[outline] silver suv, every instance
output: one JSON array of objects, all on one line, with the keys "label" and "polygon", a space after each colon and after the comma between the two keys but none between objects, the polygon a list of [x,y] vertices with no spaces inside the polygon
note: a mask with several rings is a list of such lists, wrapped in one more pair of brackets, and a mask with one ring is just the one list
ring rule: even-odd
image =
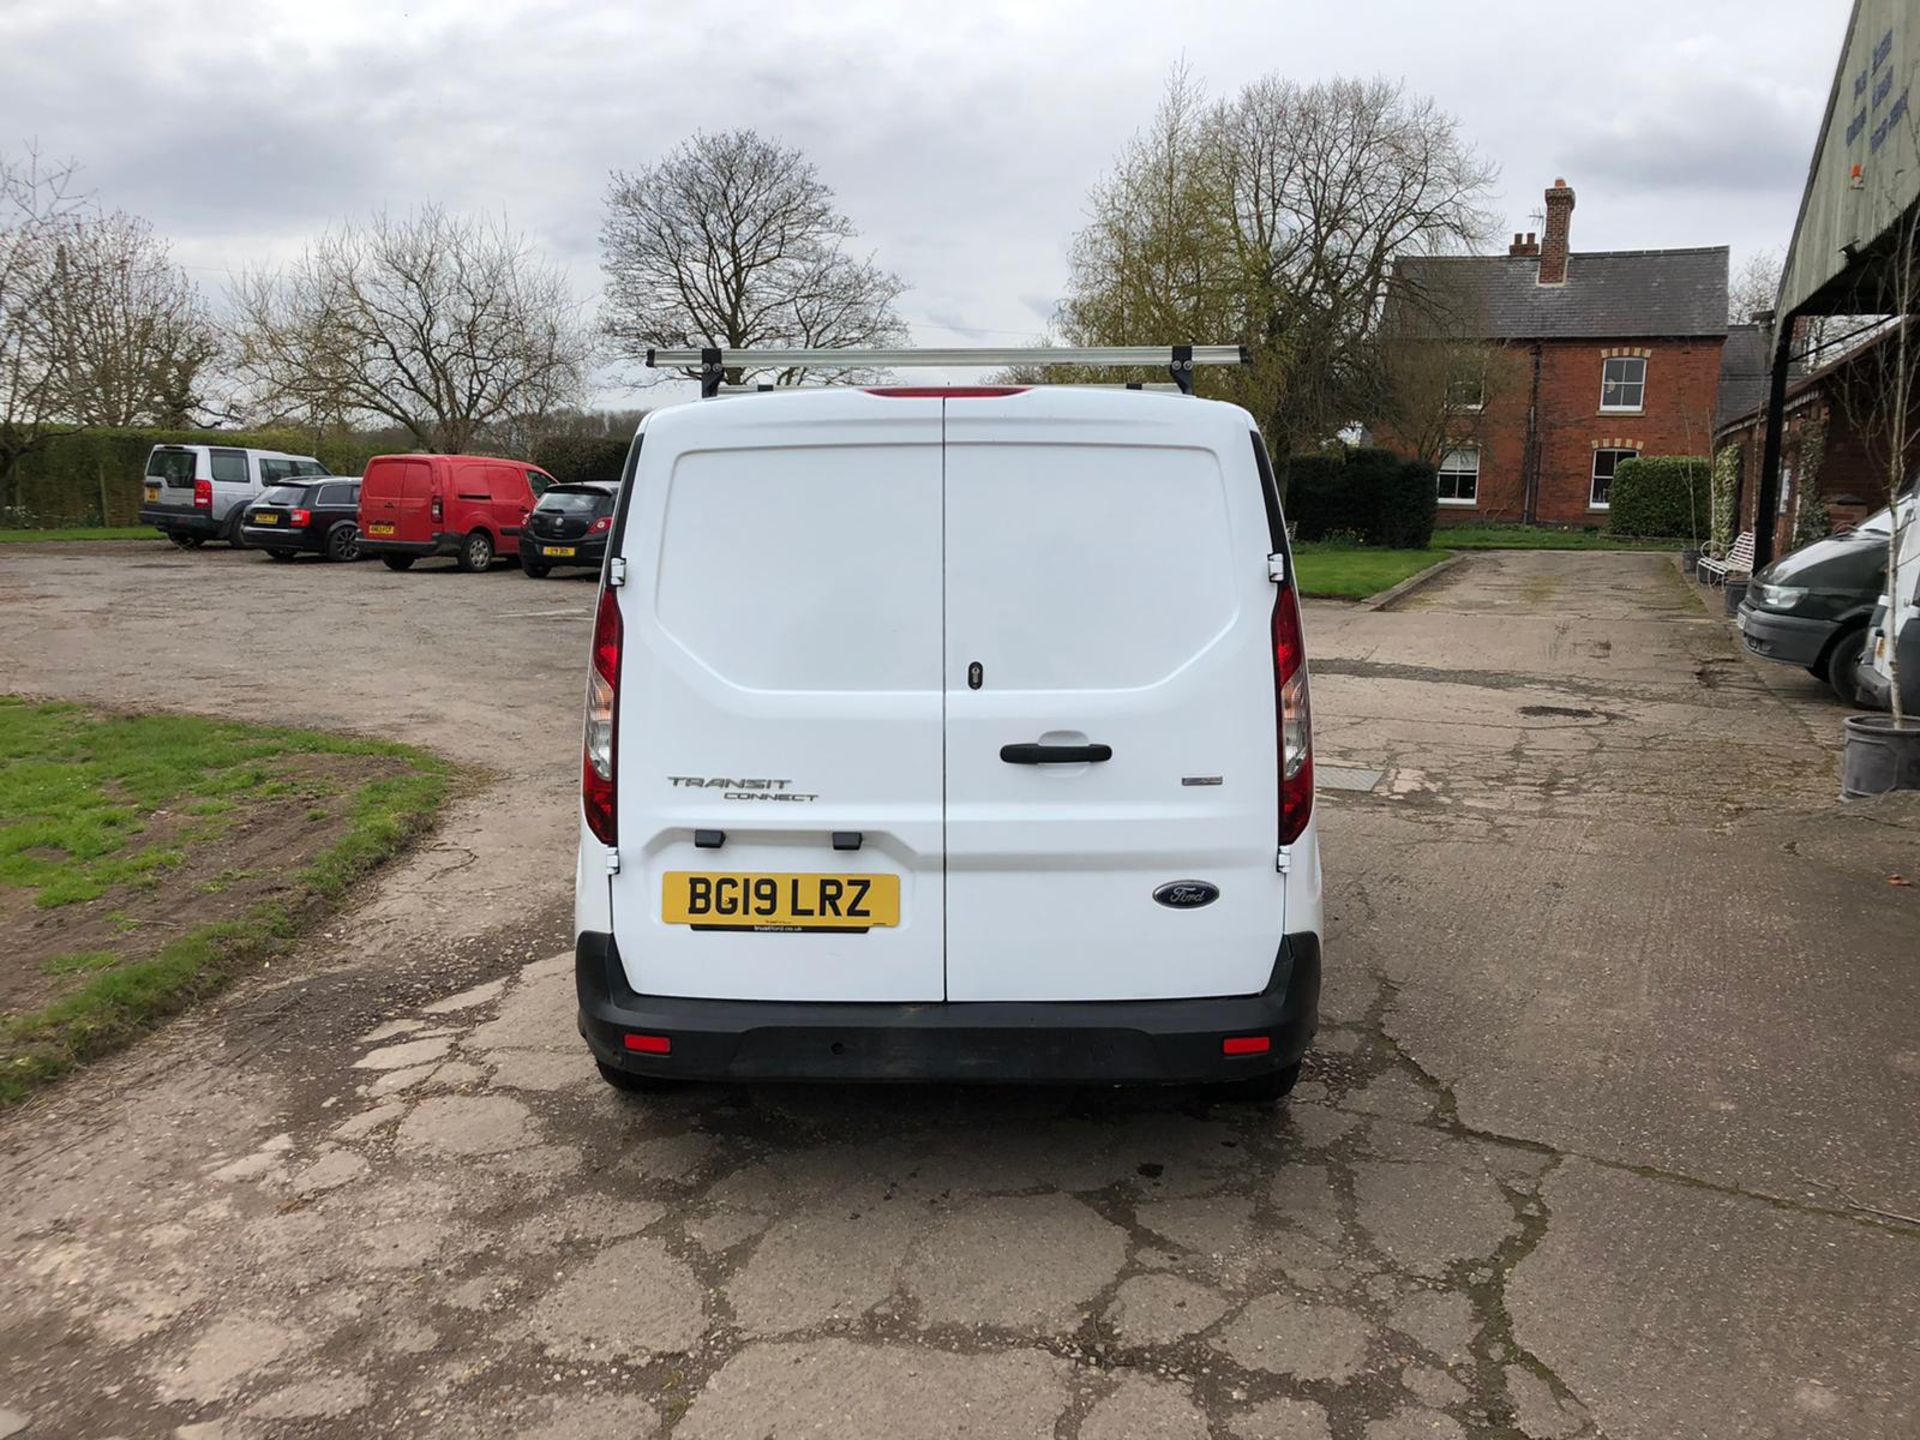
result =
[{"label": "silver suv", "polygon": [[240,529],[245,507],[266,489],[290,479],[331,473],[317,458],[261,449],[204,445],[158,445],[151,451],[144,476],[140,522],[154,525],[181,548],[195,548],[211,539],[220,539],[237,548],[242,544]]}]

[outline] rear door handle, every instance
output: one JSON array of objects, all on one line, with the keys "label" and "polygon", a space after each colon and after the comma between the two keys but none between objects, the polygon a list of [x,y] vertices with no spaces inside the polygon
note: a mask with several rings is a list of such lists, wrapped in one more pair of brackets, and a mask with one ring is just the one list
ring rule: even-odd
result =
[{"label": "rear door handle", "polygon": [[1110,746],[1103,744],[1065,745],[1049,745],[1032,743],[1005,744],[1000,751],[1000,758],[1006,763],[1027,765],[1102,762],[1110,760],[1113,752]]}]

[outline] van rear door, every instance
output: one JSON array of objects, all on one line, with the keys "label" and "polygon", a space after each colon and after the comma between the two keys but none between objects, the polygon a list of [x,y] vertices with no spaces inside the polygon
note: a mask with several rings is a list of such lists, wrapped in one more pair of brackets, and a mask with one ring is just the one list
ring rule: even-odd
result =
[{"label": "van rear door", "polygon": [[645,433],[619,541],[626,577],[617,590],[623,635],[616,729],[618,869],[610,881],[614,934],[629,983],[639,994],[745,1000],[938,1001],[942,996],[941,401],[840,393],[713,400],[655,414]]},{"label": "van rear door", "polygon": [[[945,402],[947,997],[955,1001],[1117,1000],[1255,994],[1268,982],[1284,930],[1284,877],[1276,872],[1278,817],[1269,519],[1244,411],[1184,397],[1057,389]],[[1219,895],[1194,907],[1192,889],[1157,903],[1155,891],[1176,881],[1202,881]]]}]

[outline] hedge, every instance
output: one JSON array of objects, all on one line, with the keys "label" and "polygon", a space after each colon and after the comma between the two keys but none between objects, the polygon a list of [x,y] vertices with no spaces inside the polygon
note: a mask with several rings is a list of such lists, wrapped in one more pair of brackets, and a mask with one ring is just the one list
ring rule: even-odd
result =
[{"label": "hedge", "polygon": [[367,456],[349,442],[328,438],[316,444],[312,431],[273,428],[254,431],[220,431],[92,428],[54,436],[19,460],[0,500],[8,527],[47,528],[137,525],[148,453],[157,444],[203,444],[256,447],[318,457],[333,473],[356,474]]},{"label": "hedge", "polygon": [[1662,456],[1632,459],[1619,464],[1609,492],[1608,530],[1611,535],[1635,538],[1684,538],[1697,540],[1709,534],[1712,517],[1711,463],[1703,457]]},{"label": "hedge", "polygon": [[556,435],[538,443],[533,449],[532,460],[561,483],[576,483],[592,481],[616,483],[620,480],[632,437],[603,436]]},{"label": "hedge", "polygon": [[1298,539],[1312,541],[1354,535],[1367,544],[1399,549],[1427,549],[1435,526],[1436,469],[1426,462],[1407,459],[1379,448],[1355,448],[1343,452],[1294,456],[1285,465],[1285,500],[1287,517]]}]

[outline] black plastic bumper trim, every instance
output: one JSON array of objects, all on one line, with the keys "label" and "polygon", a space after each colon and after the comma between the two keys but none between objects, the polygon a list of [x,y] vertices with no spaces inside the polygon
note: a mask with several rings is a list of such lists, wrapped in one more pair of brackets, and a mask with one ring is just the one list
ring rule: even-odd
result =
[{"label": "black plastic bumper trim", "polygon": [[[1321,974],[1320,937],[1307,933],[1284,936],[1267,987],[1253,996],[1141,1001],[854,1003],[713,1000],[640,995],[630,990],[611,934],[585,931],[576,938],[576,978],[581,1033],[599,1062],[637,1074],[694,1080],[767,1081],[1050,1083],[1191,1083],[1237,1079],[1286,1067],[1299,1060],[1315,1033]],[[1271,1035],[1273,1048],[1263,1055],[1227,1057],[1220,1050],[1224,1036]],[[624,1048],[628,1032],[668,1035],[674,1048],[669,1056],[640,1055]]]}]

